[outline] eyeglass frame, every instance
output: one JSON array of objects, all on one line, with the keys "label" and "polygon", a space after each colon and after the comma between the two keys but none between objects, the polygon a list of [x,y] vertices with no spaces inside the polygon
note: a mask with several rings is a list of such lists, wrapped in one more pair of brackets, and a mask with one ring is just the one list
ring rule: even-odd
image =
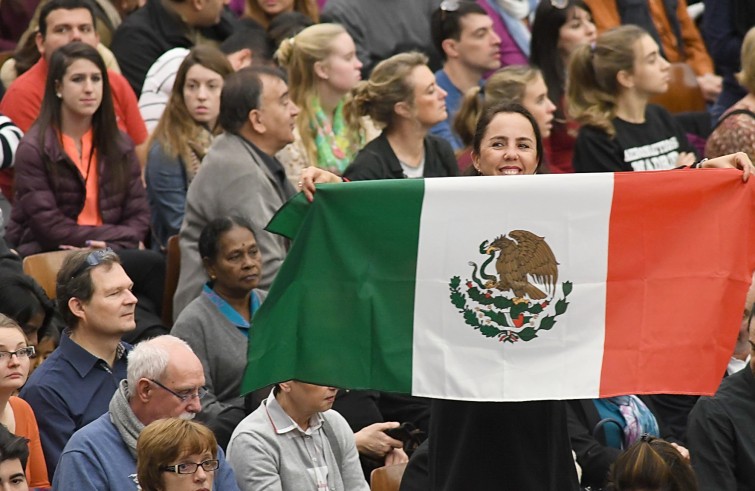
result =
[{"label": "eyeglass frame", "polygon": [[[220,465],[219,459],[208,459],[196,464],[192,462],[160,467],[163,472],[170,472],[181,475],[186,475],[195,474],[198,470],[200,465],[205,472],[213,472],[219,469]],[[179,468],[182,466],[194,466],[194,470],[190,472],[181,472]],[[210,463],[216,467],[211,469],[207,469],[204,465]]]},{"label": "eyeglass frame", "polygon": [[[36,351],[34,346],[28,346],[23,348],[20,348],[14,351],[0,351],[0,363],[11,359],[15,355],[19,359],[26,357],[30,359],[36,357]],[[22,355],[21,352],[25,352],[27,354]]]},{"label": "eyeglass frame", "polygon": [[77,278],[87,270],[102,264],[104,258],[107,255],[114,252],[112,248],[108,247],[103,249],[95,249],[88,253],[85,260],[71,275],[71,279]]},{"label": "eyeglass frame", "polygon": [[158,381],[153,379],[146,379],[153,383],[180,399],[184,403],[188,400],[193,398],[200,399],[206,395],[209,390],[205,387],[201,387],[197,388],[196,392],[186,395],[182,395],[169,388]]}]

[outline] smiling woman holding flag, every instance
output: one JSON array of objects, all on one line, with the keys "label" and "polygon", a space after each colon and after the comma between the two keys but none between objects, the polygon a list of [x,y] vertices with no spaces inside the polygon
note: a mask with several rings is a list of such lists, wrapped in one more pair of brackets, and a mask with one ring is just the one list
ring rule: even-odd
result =
[{"label": "smiling woman holding flag", "polygon": [[[499,388],[470,378],[453,379],[450,364],[454,354],[463,348],[455,345],[454,349],[427,355],[440,361],[422,374],[439,374],[446,399],[434,401],[430,433],[430,483],[426,488],[441,491],[463,489],[473,480],[475,489],[529,489],[561,491],[579,489],[567,428],[565,403],[556,399],[573,399],[561,389],[566,381],[554,380],[546,387],[528,387],[512,396],[499,396]],[[516,105],[493,107],[483,114],[476,129],[473,147],[473,164],[478,174],[486,176],[534,175],[542,158],[542,143],[536,122],[526,110]],[[430,345],[426,344],[408,361],[413,371],[408,376],[412,392],[427,395],[433,382],[419,374],[419,359]],[[706,161],[704,167],[737,167],[743,170],[742,180],[747,180],[752,173],[752,164],[744,154],[735,154],[723,158]],[[371,291],[380,283],[364,282],[357,296],[368,295],[372,301],[361,299],[375,308],[391,300]],[[398,288],[393,279],[397,271],[378,271],[379,267],[370,260],[372,275]],[[547,350],[539,366],[564,363],[560,353],[552,352],[545,343],[539,350]],[[358,349],[375,350],[373,342],[362,341],[355,335],[345,341]],[[258,358],[250,353],[250,364],[258,367],[265,355],[280,361],[273,349]],[[302,185],[311,198],[314,186],[306,175]],[[322,362],[297,360],[302,366],[322,368]],[[422,342],[419,326],[414,324],[413,343]],[[553,180],[567,177],[542,177],[545,190]],[[469,388],[473,385],[486,388],[487,393],[473,393]],[[404,336],[396,332],[386,334],[375,330],[371,336]],[[296,278],[306,290],[307,283],[300,271]],[[504,342],[517,336],[500,334],[499,341]],[[274,338],[278,343],[285,334],[277,332]],[[410,269],[419,276],[420,263]],[[339,336],[351,336],[352,328],[349,332],[339,331]],[[478,363],[472,358],[465,358],[468,365]],[[505,400],[524,402],[471,402]],[[350,371],[343,380],[344,385],[355,382],[347,381]],[[394,312],[403,306],[390,304]],[[532,375],[514,371],[527,379]],[[375,378],[372,383],[388,384]],[[273,290],[274,303],[279,293]],[[470,281],[468,289],[473,290],[474,283]],[[518,348],[527,350],[520,341]],[[542,301],[540,311],[548,304]],[[429,322],[439,330],[441,325]],[[395,316],[389,324],[402,317]],[[401,232],[392,229],[395,236]],[[341,308],[340,315],[347,315]]]}]

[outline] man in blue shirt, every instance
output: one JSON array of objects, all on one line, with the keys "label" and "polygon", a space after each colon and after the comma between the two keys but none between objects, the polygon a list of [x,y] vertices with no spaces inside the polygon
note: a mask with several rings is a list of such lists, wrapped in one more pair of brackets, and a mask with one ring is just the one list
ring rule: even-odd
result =
[{"label": "man in blue shirt", "polygon": [[[432,128],[431,133],[447,140],[455,151],[462,150],[463,144],[453,130],[453,121],[460,106],[464,95],[470,88],[482,86],[484,74],[497,69],[501,66],[499,49],[501,40],[493,29],[493,22],[482,7],[473,2],[443,2],[439,8],[433,13],[431,21],[431,31],[434,44],[444,60],[443,68],[435,73],[437,84],[448,93],[445,101],[449,118]],[[447,3],[457,7],[450,11]]]},{"label": "man in blue shirt", "polygon": [[[163,418],[176,418],[191,419],[201,411],[201,397],[206,393],[204,371],[200,360],[183,340],[165,334],[140,343],[129,354],[128,378],[121,382],[110,403],[108,412],[74,434],[63,450],[53,482],[53,489],[83,491],[137,491],[138,487],[136,465],[136,446],[138,437],[146,425]],[[235,476],[222,451],[218,448],[219,468],[215,472],[214,489],[225,491],[238,491]]]},{"label": "man in blue shirt", "polygon": [[123,269],[116,253],[109,249],[73,251],[66,259],[57,277],[57,295],[58,305],[67,327],[61,338],[60,345],[31,376],[19,395],[33,407],[38,423],[43,451],[50,478],[54,476],[55,468],[64,446],[74,432],[94,420],[107,411],[109,402],[119,383],[126,375],[126,354],[131,346],[121,342],[121,336],[135,328],[134,313],[137,299],[131,292],[133,283]]}]

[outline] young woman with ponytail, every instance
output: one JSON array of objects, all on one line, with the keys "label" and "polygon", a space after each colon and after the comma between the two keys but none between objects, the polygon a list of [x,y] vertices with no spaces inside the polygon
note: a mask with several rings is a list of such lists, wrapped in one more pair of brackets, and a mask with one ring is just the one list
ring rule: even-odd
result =
[{"label": "young woman with ponytail", "polygon": [[[546,144],[551,132],[556,107],[548,97],[547,88],[540,69],[525,65],[515,65],[502,68],[489,77],[483,88],[477,87],[472,88],[465,94],[454,122],[454,129],[464,144],[465,148],[457,157],[460,169],[464,170],[468,168],[471,163],[471,150],[476,126],[481,114],[488,108],[501,103],[520,104],[531,113],[537,123],[541,136]],[[547,151],[543,160],[548,163]]]},{"label": "young woman with ponytail", "polygon": [[664,59],[652,37],[640,27],[626,25],[601,34],[594,45],[581,45],[574,50],[568,69],[567,94],[569,113],[582,125],[574,149],[573,165],[576,172],[635,171],[668,169],[695,163],[696,156],[682,128],[665,109],[648,103],[650,97],[667,91],[669,79],[669,63]]}]

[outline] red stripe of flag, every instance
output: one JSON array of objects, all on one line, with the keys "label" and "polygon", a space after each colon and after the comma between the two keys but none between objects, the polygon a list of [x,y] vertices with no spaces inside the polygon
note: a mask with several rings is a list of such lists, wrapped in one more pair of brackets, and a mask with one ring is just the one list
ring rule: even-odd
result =
[{"label": "red stripe of flag", "polygon": [[[741,172],[705,169],[665,171],[662,179],[648,172],[646,180],[635,174],[615,174],[613,203],[610,218],[606,310],[606,330],[600,392],[603,397],[623,394],[621,388],[639,382],[639,393],[713,394],[720,382],[733,349],[753,268],[752,256],[746,249],[755,231],[752,186],[741,184]],[[640,194],[646,196],[640,203],[634,198]]]}]

